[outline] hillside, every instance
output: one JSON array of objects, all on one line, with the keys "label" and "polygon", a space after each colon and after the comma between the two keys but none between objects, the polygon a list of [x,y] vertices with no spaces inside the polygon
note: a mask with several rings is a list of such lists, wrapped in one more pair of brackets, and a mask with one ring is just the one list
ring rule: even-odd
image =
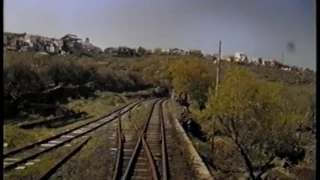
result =
[{"label": "hillside", "polygon": [[[6,52],[4,58],[4,77],[5,99],[12,99],[11,95],[19,96],[28,92],[43,90],[49,85],[62,83],[66,85],[70,84],[75,85],[83,85],[87,83],[94,82],[99,90],[103,90],[116,92],[133,91],[141,90],[152,87],[163,86],[171,89],[174,86],[172,81],[173,75],[180,64],[194,68],[204,68],[208,73],[211,85],[215,79],[216,65],[213,65],[211,61],[189,56],[184,57],[178,56],[152,56],[129,58],[112,57],[106,58],[102,57],[93,59],[92,58],[69,56],[37,56],[33,53],[24,53]],[[225,66],[229,65],[238,66],[256,74],[258,78],[265,79],[272,82],[278,82],[290,85],[295,85],[314,86],[315,78],[314,72],[310,71],[285,71],[280,69],[269,67],[253,65],[238,65],[234,63],[223,62],[221,65],[222,73]],[[193,62],[189,66],[185,62]]]},{"label": "hillside", "polygon": [[[195,56],[153,55],[138,57],[107,57],[101,56],[94,58],[71,56],[43,56],[28,52],[23,53],[5,52],[4,59],[4,82],[5,120],[20,116],[22,111],[26,111],[24,103],[61,104],[69,103],[69,107],[88,101],[93,105],[98,91],[103,92],[122,93],[142,91],[159,86],[167,88],[178,102],[186,107],[187,111],[182,120],[193,138],[198,150],[214,174],[225,179],[229,177],[237,178],[237,173],[253,173],[266,166],[269,178],[278,173],[277,177],[284,176],[283,166],[279,165],[279,159],[289,164],[289,172],[303,180],[307,172],[314,172],[314,162],[315,158],[313,148],[314,144],[315,80],[315,73],[309,70],[287,71],[274,67],[269,67],[258,65],[228,62],[222,62],[218,93],[215,92],[216,66],[212,61]],[[265,151],[269,152],[272,162],[265,164],[260,162],[266,162],[266,154],[260,154]],[[79,109],[90,112],[101,104],[97,103],[95,107],[83,107]],[[211,143],[210,138],[214,135],[214,149],[211,155],[210,151]],[[62,90],[55,91],[55,87],[66,87]],[[300,156],[292,158],[292,154]],[[276,167],[281,169],[274,169],[269,167]],[[151,95],[145,94],[145,98]],[[69,101],[70,98],[77,101]],[[30,115],[35,111],[29,111]],[[302,156],[300,152],[305,152]],[[299,163],[295,163],[298,159]]]}]

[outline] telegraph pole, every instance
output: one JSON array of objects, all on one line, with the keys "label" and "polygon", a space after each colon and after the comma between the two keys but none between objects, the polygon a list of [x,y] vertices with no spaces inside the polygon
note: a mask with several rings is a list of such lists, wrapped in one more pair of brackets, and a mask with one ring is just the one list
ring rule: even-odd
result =
[{"label": "telegraph pole", "polygon": [[221,46],[222,42],[220,41],[219,40],[219,45],[218,58],[216,70],[216,78],[215,93],[216,98],[218,94],[219,79],[220,73],[220,68],[221,52]]},{"label": "telegraph pole", "polygon": [[[216,71],[216,75],[215,92],[215,96],[216,98],[218,94],[218,90],[220,75],[220,67],[221,53],[221,49],[222,41],[219,41],[219,44],[218,57]],[[214,118],[212,118],[212,127],[211,144],[211,158],[213,158],[214,148]]]},{"label": "telegraph pole", "polygon": [[282,64],[284,64],[284,52],[282,52],[281,61]]}]

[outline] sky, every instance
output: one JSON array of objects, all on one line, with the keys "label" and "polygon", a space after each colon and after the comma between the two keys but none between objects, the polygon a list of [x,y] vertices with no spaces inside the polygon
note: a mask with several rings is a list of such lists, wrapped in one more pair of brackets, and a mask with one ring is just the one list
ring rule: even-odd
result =
[{"label": "sky", "polygon": [[[96,45],[102,48],[120,46],[155,48],[157,47],[168,48],[176,47],[184,49],[199,49],[207,53],[218,53],[219,41],[222,41],[222,55],[228,55],[237,52],[243,52],[250,58],[262,57],[268,59],[276,58],[280,60],[283,51],[285,64],[294,65],[315,69],[316,63],[316,35],[315,6],[313,0],[89,0],[48,0],[44,1],[30,0],[4,0],[4,31],[20,33],[24,32],[46,36],[59,38],[69,33],[78,35],[82,39],[89,37],[92,44]],[[295,52],[288,51],[287,43],[295,43]]]}]

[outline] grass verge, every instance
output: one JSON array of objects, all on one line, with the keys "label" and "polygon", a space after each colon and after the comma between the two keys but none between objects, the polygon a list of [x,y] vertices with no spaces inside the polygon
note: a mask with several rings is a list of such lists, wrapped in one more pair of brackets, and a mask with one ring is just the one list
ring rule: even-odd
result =
[{"label": "grass verge", "polygon": [[39,157],[40,161],[31,166],[26,168],[27,169],[19,170],[15,170],[11,171],[4,175],[4,178],[8,180],[25,179],[38,179],[41,177],[48,171],[58,162],[69,153],[77,146],[85,140],[82,139],[80,140],[76,140],[72,142],[72,146],[68,147],[62,147],[45,154]]},{"label": "grass verge", "polygon": [[5,143],[7,143],[7,147],[4,147],[4,153],[17,149],[44,139],[72,128],[76,127],[94,120],[100,116],[107,114],[111,112],[125,104],[126,104],[130,101],[133,101],[133,99],[129,99],[119,96],[115,96],[109,93],[101,93],[98,98],[94,99],[82,100],[77,100],[65,105],[72,108],[72,109],[85,111],[88,112],[89,116],[97,116],[95,117],[73,123],[68,125],[53,129],[49,128],[38,128],[27,130],[22,129],[15,125],[3,125],[4,134],[3,138]]}]

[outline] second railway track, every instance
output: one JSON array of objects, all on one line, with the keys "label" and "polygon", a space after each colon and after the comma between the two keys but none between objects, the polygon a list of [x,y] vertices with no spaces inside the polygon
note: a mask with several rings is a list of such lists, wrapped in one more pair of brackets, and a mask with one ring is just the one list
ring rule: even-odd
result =
[{"label": "second railway track", "polygon": [[141,122],[141,120],[135,119],[131,119],[135,132],[130,131],[130,133],[122,130],[121,120],[119,120],[117,136],[118,145],[117,150],[117,159],[115,165],[113,179],[114,180],[144,179],[151,180],[151,179],[158,180],[162,179],[165,180],[169,179],[167,147],[167,138],[168,136],[165,131],[165,126],[162,107],[164,100],[156,100],[152,105],[146,122]]},{"label": "second railway track", "polygon": [[32,144],[19,149],[15,150],[3,155],[4,160],[3,163],[3,171],[6,172],[15,168],[18,169],[23,169],[27,166],[36,163],[37,159],[36,158],[41,155],[52,150],[65,145],[68,145],[71,141],[81,137],[86,137],[88,134],[114,120],[129,111],[137,105],[141,103],[144,100],[140,100],[126,105],[107,115],[103,117],[72,129],[38,142]]}]

